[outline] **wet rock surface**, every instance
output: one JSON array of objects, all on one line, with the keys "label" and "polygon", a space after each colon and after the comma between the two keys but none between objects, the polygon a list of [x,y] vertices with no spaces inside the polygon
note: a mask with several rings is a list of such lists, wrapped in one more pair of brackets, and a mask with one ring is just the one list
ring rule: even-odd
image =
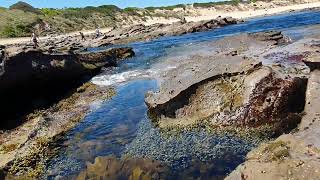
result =
[{"label": "wet rock surface", "polygon": [[296,130],[288,134],[282,135],[274,141],[264,144],[253,150],[247,155],[246,162],[242,164],[225,179],[229,179],[288,179],[318,179],[320,175],[319,164],[320,166],[319,155],[320,144],[318,139],[319,133],[319,115],[320,115],[318,106],[319,102],[319,78],[320,74],[318,69],[319,67],[315,57],[319,56],[319,47],[314,37],[310,39],[305,39],[300,42],[297,42],[295,48],[291,49],[293,54],[295,54],[299,51],[304,51],[299,59],[301,61],[305,62],[311,70],[306,90],[304,114]]},{"label": "wet rock surface", "polygon": [[[185,127],[191,126],[206,125],[213,127],[224,127],[228,126],[241,127],[248,127],[252,128],[264,125],[271,125],[272,130],[275,134],[290,130],[296,126],[300,120],[299,112],[303,112],[304,102],[304,95],[306,84],[306,79],[302,77],[289,76],[285,77],[282,73],[272,69],[272,67],[263,66],[261,61],[255,60],[258,53],[270,51],[277,47],[277,41],[286,41],[284,36],[279,32],[264,32],[253,34],[236,36],[217,41],[212,45],[218,54],[207,57],[194,56],[180,64],[174,69],[165,73],[160,78],[161,83],[159,92],[148,93],[145,100],[149,108],[151,116],[160,128]],[[292,105],[292,99],[295,99],[296,104]],[[233,40],[240,40],[236,42]]]},{"label": "wet rock surface", "polygon": [[238,167],[234,172],[229,175],[226,179],[258,179],[262,178],[269,179],[278,179],[282,178],[287,179],[317,179],[320,175],[320,160],[319,162],[320,153],[319,149],[320,145],[318,138],[319,134],[319,116],[320,114],[318,109],[319,99],[319,70],[312,71],[308,83],[306,97],[305,114],[302,119],[301,123],[298,127],[298,131],[293,133],[281,136],[274,141],[262,145],[250,152],[247,156],[247,161]]},{"label": "wet rock surface", "polygon": [[[264,144],[253,150],[248,154],[245,162],[225,179],[305,179],[317,179],[319,175],[319,165],[318,118],[320,114],[318,110],[319,70],[319,64],[317,60],[319,56],[318,36],[307,37],[291,43],[289,38],[285,37],[279,32],[263,32],[252,34],[229,37],[215,41],[212,45],[212,49],[216,54],[209,57],[193,56],[175,64],[175,68],[164,73],[159,76],[160,88],[159,92],[149,92],[145,99],[149,109],[149,114],[155,124],[164,131],[174,131],[178,129],[188,129],[196,127],[209,127],[215,129],[234,129],[238,132],[239,127],[247,129],[268,129],[268,134],[275,137],[282,135],[275,140]],[[149,148],[144,148],[139,151],[133,150],[131,152],[142,153]],[[241,66],[245,63],[249,66]]]},{"label": "wet rock surface", "polygon": [[1,89],[10,88],[14,86],[18,86],[24,82],[28,83],[32,83],[32,78],[39,80],[48,81],[51,79],[62,77],[67,79],[87,74],[91,72],[98,71],[103,67],[116,66],[119,59],[123,59],[134,55],[132,48],[119,48],[109,49],[98,52],[94,52],[72,53],[64,52],[52,54],[38,50],[31,50],[13,51],[9,48],[4,50],[7,52],[3,59],[3,63],[2,68],[4,72],[1,76],[0,82],[1,86]]},{"label": "wet rock surface", "polygon": [[85,83],[68,97],[49,108],[45,110],[36,111],[28,115],[24,124],[13,130],[4,132],[1,132],[0,137],[0,168],[6,170],[4,171],[10,175],[16,175],[28,178],[36,178],[43,172],[49,158],[55,155],[57,149],[55,143],[59,140],[60,136],[76,125],[87,113],[91,111],[91,104],[100,102],[111,98],[115,93],[114,89],[106,87],[99,87],[91,83]]}]

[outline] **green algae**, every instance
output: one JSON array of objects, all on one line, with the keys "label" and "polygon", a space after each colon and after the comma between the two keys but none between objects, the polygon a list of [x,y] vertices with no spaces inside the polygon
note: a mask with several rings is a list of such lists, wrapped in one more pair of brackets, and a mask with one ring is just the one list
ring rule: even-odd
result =
[{"label": "green algae", "polygon": [[[80,108],[80,110],[76,110],[81,107],[83,103],[89,104],[97,99],[102,100],[106,100],[117,94],[113,88],[102,89],[90,82],[88,82],[79,87],[73,94],[54,105],[46,110],[38,110],[30,114],[25,118],[29,120],[40,117],[47,118],[49,114],[53,115],[65,112],[74,112],[73,116],[69,117],[68,122],[63,128],[59,130],[57,134],[52,137],[39,136],[34,138],[30,138],[31,145],[27,147],[25,155],[16,158],[5,168],[8,173],[8,178],[13,177],[16,179],[33,179],[37,178],[42,175],[45,169],[48,160],[56,155],[58,147],[56,146],[55,142],[57,142],[64,133],[74,126],[85,117],[89,109],[87,108]],[[3,152],[7,153],[11,151],[18,150],[18,145],[13,144],[6,146],[2,146]]]},{"label": "green algae", "polygon": [[47,159],[51,157],[52,157],[55,152],[53,151],[48,151],[50,144],[52,141],[51,139],[43,137],[38,137],[28,151],[29,152],[26,156],[17,158],[13,161],[8,170],[8,173],[13,175],[18,174],[22,174],[22,176],[30,178],[35,178],[40,176],[41,174],[45,169],[45,165],[44,161],[40,161],[40,160]]},{"label": "green algae", "polygon": [[289,154],[290,147],[288,146],[289,144],[288,142],[280,141],[274,141],[276,142],[272,142],[267,145],[262,152],[265,153],[267,153],[266,161],[268,162],[273,161],[277,161],[282,160],[288,157],[290,157],[290,152]]},{"label": "green algae", "polygon": [[2,144],[0,147],[0,152],[1,154],[5,154],[11,152],[15,150],[19,147],[19,144]]}]

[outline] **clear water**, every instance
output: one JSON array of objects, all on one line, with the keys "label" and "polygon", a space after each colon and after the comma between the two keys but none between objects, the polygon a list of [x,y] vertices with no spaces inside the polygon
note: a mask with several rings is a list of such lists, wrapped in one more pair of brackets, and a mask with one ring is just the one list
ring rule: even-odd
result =
[{"label": "clear water", "polygon": [[[252,140],[244,140],[228,135],[214,135],[204,130],[198,130],[186,131],[174,136],[161,133],[147,117],[147,108],[144,102],[144,96],[147,91],[157,89],[157,81],[153,78],[158,72],[170,67],[155,66],[164,60],[181,58],[189,53],[196,52],[206,53],[202,42],[213,41],[223,37],[246,32],[255,32],[269,30],[282,30],[295,39],[299,39],[308,33],[306,26],[320,24],[320,11],[310,11],[252,19],[242,24],[229,26],[211,31],[164,38],[148,42],[133,43],[128,45],[134,48],[137,56],[124,61],[116,68],[106,69],[104,73],[93,78],[93,82],[100,85],[113,85],[117,91],[117,95],[110,100],[103,103],[65,136],[63,146],[59,155],[51,161],[47,173],[47,178],[54,179],[57,175],[66,177],[76,174],[84,168],[87,161],[93,162],[95,157],[100,156],[115,155],[119,157],[126,155],[134,157],[145,157],[161,161],[167,164],[178,174],[187,170],[194,166],[193,162],[198,161],[205,165],[216,164],[207,170],[212,177],[223,177],[244,161],[245,154],[258,143]],[[201,177],[201,174],[194,172],[190,175],[194,178]]]}]

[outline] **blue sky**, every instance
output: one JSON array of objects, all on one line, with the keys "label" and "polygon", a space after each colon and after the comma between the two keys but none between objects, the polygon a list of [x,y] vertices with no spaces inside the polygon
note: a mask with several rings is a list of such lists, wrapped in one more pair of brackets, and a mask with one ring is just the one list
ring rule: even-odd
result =
[{"label": "blue sky", "polygon": [[[28,3],[35,7],[40,8],[47,7],[54,8],[75,7],[95,6],[111,4],[116,5],[121,8],[128,7],[138,7],[159,6],[165,6],[179,4],[184,4],[196,2],[201,2],[220,1],[218,0],[23,0],[23,1]],[[13,4],[19,1],[20,0],[0,0],[0,6],[4,7],[8,7]]]}]

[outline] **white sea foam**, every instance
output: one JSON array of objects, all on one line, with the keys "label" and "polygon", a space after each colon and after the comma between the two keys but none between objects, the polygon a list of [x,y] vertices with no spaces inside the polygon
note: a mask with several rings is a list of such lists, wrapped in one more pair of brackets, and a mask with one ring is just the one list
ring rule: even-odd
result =
[{"label": "white sea foam", "polygon": [[92,79],[92,83],[102,86],[108,86],[121,83],[134,79],[146,78],[150,78],[153,73],[149,70],[143,71],[139,70],[135,70],[133,71],[129,71],[115,74],[107,75],[103,75],[97,76]]}]

